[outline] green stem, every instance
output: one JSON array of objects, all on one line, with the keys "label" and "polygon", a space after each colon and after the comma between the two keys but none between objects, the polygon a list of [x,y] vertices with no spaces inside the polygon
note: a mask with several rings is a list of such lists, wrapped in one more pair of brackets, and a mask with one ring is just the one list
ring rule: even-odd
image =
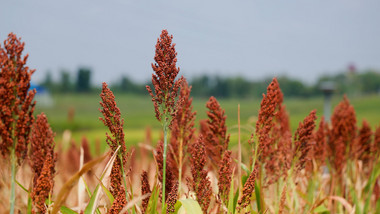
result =
[{"label": "green stem", "polygon": [[162,213],[165,213],[165,192],[166,174],[166,163],[167,145],[168,144],[167,139],[168,129],[167,118],[164,118],[164,122],[163,126],[164,132],[164,143],[163,160],[163,173],[162,190]]},{"label": "green stem", "polygon": [[[181,192],[181,188],[182,174],[182,166],[183,162],[182,164],[183,152],[183,140],[181,136],[180,143],[179,156],[179,181],[178,194],[179,196]],[[180,135],[182,136],[184,135]]]},{"label": "green stem", "polygon": [[125,191],[126,201],[128,197],[127,188],[126,176],[123,164],[123,158],[121,152],[120,154],[120,150],[119,149],[119,153],[118,155],[120,160],[122,173],[125,190]]},{"label": "green stem", "polygon": [[16,166],[16,162],[15,147],[12,147],[11,150],[11,188],[10,205],[10,214],[14,214],[15,202],[15,184]]}]

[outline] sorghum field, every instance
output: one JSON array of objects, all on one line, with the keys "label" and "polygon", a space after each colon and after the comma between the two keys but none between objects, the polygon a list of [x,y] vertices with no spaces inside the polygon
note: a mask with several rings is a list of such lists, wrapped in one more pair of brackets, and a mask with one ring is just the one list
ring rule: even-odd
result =
[{"label": "sorghum field", "polygon": [[315,111],[322,109],[322,100],[285,100],[277,80],[273,78],[261,100],[221,100],[211,97],[207,100],[191,100],[191,88],[176,66],[177,58],[173,37],[164,29],[157,41],[152,74],[152,87],[147,86],[148,96],[144,98],[114,94],[105,82],[98,98],[80,94],[73,98],[62,96],[56,99],[56,108],[52,109],[41,107],[34,101],[35,91],[29,90],[31,76],[35,71],[27,67],[27,55],[23,53],[24,45],[17,36],[11,33],[0,49],[0,132],[1,165],[0,190],[0,211],[4,213],[237,213],[380,213],[380,132],[379,99],[375,97],[356,98],[351,102],[346,96],[335,98],[331,121],[323,118],[321,112]]}]

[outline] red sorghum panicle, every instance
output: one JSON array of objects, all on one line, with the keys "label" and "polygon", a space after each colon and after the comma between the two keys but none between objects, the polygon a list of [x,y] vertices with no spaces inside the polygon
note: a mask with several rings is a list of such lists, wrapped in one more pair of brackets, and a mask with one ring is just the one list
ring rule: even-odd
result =
[{"label": "red sorghum panicle", "polygon": [[108,214],[119,214],[120,212],[124,207],[127,203],[124,186],[120,186],[120,189],[117,190],[117,194],[111,207],[109,211],[108,210]]},{"label": "red sorghum panicle", "polygon": [[342,172],[345,162],[346,151],[347,147],[351,149],[351,144],[354,140],[356,136],[356,117],[354,109],[350,104],[348,99],[345,95],[344,98],[335,108],[333,114],[331,118],[331,129],[329,133],[329,144],[328,142],[329,150],[329,156],[330,162],[333,162],[336,170],[340,173]]},{"label": "red sorghum panicle", "polygon": [[264,166],[266,171],[265,178],[268,185],[277,181],[280,176],[285,175],[291,164],[292,156],[291,147],[292,149],[291,140],[291,134],[289,128],[289,120],[284,106],[282,106],[283,99],[283,95],[276,78],[274,78],[267,88],[267,95],[263,94],[263,98],[262,100],[255,132],[257,137],[259,146],[258,159]]},{"label": "red sorghum panicle", "polygon": [[350,105],[348,98],[344,95],[344,99],[335,107],[334,112],[331,118],[332,129],[330,135],[330,142],[334,142],[337,139],[341,137],[346,146],[354,140],[356,136],[356,118],[355,111],[352,105]]},{"label": "red sorghum panicle", "polygon": [[320,122],[318,130],[315,132],[314,137],[315,144],[313,147],[313,157],[317,162],[320,165],[324,164],[325,162],[326,157],[327,153],[326,131],[326,124],[324,118],[323,116]]},{"label": "red sorghum panicle", "polygon": [[24,48],[24,45],[12,32],[4,42],[4,48],[0,47],[0,126],[1,134],[0,148],[3,155],[9,154],[11,147],[15,148],[19,165],[27,153],[27,145],[29,141],[29,133],[34,119],[33,114],[35,103],[33,100],[35,94],[35,90],[29,91],[31,76],[35,70],[30,70],[26,65],[28,55],[22,57],[21,55]]},{"label": "red sorghum panicle", "polygon": [[83,148],[84,154],[84,163],[86,163],[91,160],[92,160],[92,159],[89,143],[87,138],[85,137],[83,137],[81,143],[81,147]]},{"label": "red sorghum panicle", "polygon": [[[285,105],[282,104],[282,102],[277,104],[279,105],[278,111],[276,115],[276,120],[279,125],[279,133],[284,134],[290,133],[291,132],[290,127],[289,116],[286,110]],[[279,96],[282,96],[282,93],[279,93]],[[281,99],[280,99],[281,101],[283,100]]]},{"label": "red sorghum panicle", "polygon": [[279,208],[278,214],[282,214],[284,212],[286,200],[287,186],[286,182],[285,184],[282,191],[281,196],[281,198]]},{"label": "red sorghum panicle", "polygon": [[288,170],[290,169],[293,156],[292,147],[292,138],[289,123],[289,118],[285,108],[282,103],[278,103],[279,107],[275,115],[275,124],[271,132],[273,139],[271,147],[272,148],[266,161],[265,170],[266,168],[266,177],[268,185],[275,183],[281,176],[286,176]]},{"label": "red sorghum panicle", "polygon": [[166,201],[167,201],[167,208],[166,213],[174,213],[175,211],[175,205],[177,201],[178,193],[178,182],[176,182],[170,192]]},{"label": "red sorghum panicle", "polygon": [[[112,167],[111,177],[110,181],[111,183],[111,187],[110,191],[115,198],[118,197],[119,191],[122,186],[123,188],[122,181],[123,179],[122,166],[125,167],[126,165],[127,154],[126,149],[124,133],[123,128],[124,121],[121,117],[120,109],[116,106],[115,98],[112,92],[108,87],[106,83],[103,83],[102,90],[100,96],[102,100],[100,103],[101,107],[100,112],[103,114],[104,118],[99,118],[109,130],[112,135],[111,137],[109,133],[106,133],[106,141],[109,146],[113,152],[120,146],[118,157],[115,161]],[[112,157],[113,153],[110,154]]]},{"label": "red sorghum panicle", "polygon": [[209,131],[209,130],[208,126],[207,121],[206,119],[203,119],[199,121],[199,135],[206,136]]},{"label": "red sorghum panicle", "polygon": [[345,142],[343,139],[343,137],[339,137],[341,138],[336,139],[334,143],[335,153],[333,159],[332,157],[333,163],[333,165],[335,170],[340,176],[343,171],[343,169],[346,163],[345,152],[346,147]]},{"label": "red sorghum panicle", "polygon": [[215,97],[210,97],[206,105],[208,109],[207,113],[208,117],[207,126],[207,132],[203,135],[205,142],[206,152],[213,162],[214,163],[218,163],[222,160],[224,152],[228,149],[229,137],[226,133],[227,132],[226,121],[225,111],[221,107],[219,103]]},{"label": "red sorghum panicle", "polygon": [[379,126],[376,130],[374,134],[374,141],[372,150],[374,155],[379,154],[380,154],[380,124]]},{"label": "red sorghum panicle", "polygon": [[180,101],[177,107],[177,113],[172,122],[171,129],[170,148],[171,146],[171,155],[174,156],[173,159],[177,160],[178,164],[180,165],[187,149],[188,144],[192,141],[195,131],[194,124],[196,112],[193,112],[192,102],[192,98],[190,96],[191,87],[189,87],[187,82],[185,78],[181,85],[181,88],[179,98]]},{"label": "red sorghum panicle", "polygon": [[80,152],[78,147],[74,141],[70,141],[70,146],[66,154],[67,160],[67,167],[66,169],[72,174],[73,174],[79,170],[80,154]]},{"label": "red sorghum panicle", "polygon": [[[149,184],[148,175],[146,171],[143,171],[141,177],[141,194],[143,195],[151,193],[150,185]],[[145,213],[146,210],[149,202],[149,197],[146,198],[142,200],[142,206],[141,204],[142,209],[142,213]]]},{"label": "red sorghum panicle", "polygon": [[298,128],[297,129],[294,137],[295,145],[295,153],[299,155],[298,158],[297,168],[300,169],[304,168],[306,163],[309,159],[308,154],[312,146],[313,131],[315,127],[316,114],[316,110],[314,110],[310,112],[310,114],[304,119],[303,123],[300,123]]},{"label": "red sorghum panicle", "polygon": [[371,155],[372,139],[372,131],[368,123],[369,122],[363,121],[363,123],[362,127],[359,131],[359,135],[358,135],[357,139],[354,140],[351,151],[353,157],[360,160],[364,161],[366,163],[370,158],[372,154]]},{"label": "red sorghum panicle", "polygon": [[54,152],[54,145],[55,147],[54,138],[54,134],[50,127],[45,114],[41,113],[42,114],[38,115],[36,121],[33,126],[31,135],[30,140],[31,144],[30,151],[30,164],[32,168],[34,175],[33,183],[35,184],[38,178],[41,173],[46,157],[49,153],[55,160],[56,155]]},{"label": "red sorghum panicle", "polygon": [[271,146],[274,139],[270,137],[270,132],[274,126],[274,118],[276,115],[275,111],[278,109],[283,100],[283,96],[276,78],[274,78],[270,84],[267,89],[267,95],[263,94],[263,98],[262,100],[257,122],[256,125],[256,134],[260,148],[260,158],[264,159],[269,156],[272,150]]},{"label": "red sorghum panicle", "polygon": [[34,206],[38,212],[43,213],[47,212],[46,211],[46,206],[45,201],[50,197],[48,196],[52,194],[54,184],[54,180],[53,180],[55,172],[55,169],[54,169],[56,158],[52,156],[53,155],[49,153],[44,157],[43,166],[40,174],[39,174],[38,178],[34,184],[33,183],[33,188],[31,194],[32,201]]},{"label": "red sorghum panicle", "polygon": [[218,175],[219,177],[218,182],[219,194],[218,192],[219,197],[225,205],[228,205],[228,200],[230,189],[232,177],[232,164],[231,151],[227,150],[224,154],[224,156],[219,166],[219,171]]},{"label": "red sorghum panicle", "polygon": [[243,188],[242,195],[238,202],[238,206],[237,210],[239,211],[242,209],[243,209],[248,206],[251,202],[251,196],[255,189],[255,183],[257,176],[259,168],[259,166],[260,165],[256,164],[253,170],[249,176]]},{"label": "red sorghum panicle", "polygon": [[197,141],[193,143],[190,149],[191,156],[190,159],[191,164],[192,182],[191,189],[196,193],[196,198],[202,209],[204,213],[208,213],[207,212],[210,202],[212,193],[211,182],[207,176],[207,172],[204,168],[206,163],[206,155],[203,136],[202,138],[202,134],[197,140]]},{"label": "red sorghum panicle", "polygon": [[[152,98],[153,103],[155,108],[156,118],[161,121],[163,115],[173,115],[176,101],[176,98],[182,79],[176,80],[176,78],[179,72],[179,68],[176,67],[177,57],[176,59],[177,54],[175,50],[175,44],[172,44],[172,40],[173,36],[169,36],[167,30],[163,30],[160,36],[157,41],[155,55],[154,59],[156,63],[152,63],[152,67],[155,73],[152,76],[152,82],[154,89],[154,94],[150,86],[146,86],[147,89]],[[163,118],[166,120],[169,118]]]},{"label": "red sorghum panicle", "polygon": [[54,141],[54,134],[49,125],[45,114],[41,112],[41,114],[37,116],[36,122],[33,124],[31,137],[30,138],[31,143],[30,154],[30,163],[33,173],[33,186],[31,194],[33,204],[37,211],[41,213],[45,213],[46,209],[45,201],[49,198],[49,194],[52,194],[54,184],[55,168],[55,163],[57,160],[57,155],[54,151],[55,144]]}]

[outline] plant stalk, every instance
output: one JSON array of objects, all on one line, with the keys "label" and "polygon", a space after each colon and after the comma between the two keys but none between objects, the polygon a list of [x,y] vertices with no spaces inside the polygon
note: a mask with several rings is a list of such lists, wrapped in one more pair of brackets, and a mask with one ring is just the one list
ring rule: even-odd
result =
[{"label": "plant stalk", "polygon": [[167,155],[166,157],[167,151],[167,143],[168,145],[167,138],[168,131],[167,116],[166,118],[165,116],[163,125],[164,133],[164,143],[163,160],[163,173],[162,190],[162,213],[165,213],[165,196],[166,172],[166,161]]},{"label": "plant stalk", "polygon": [[15,147],[14,145],[11,149],[11,188],[10,205],[10,214],[14,214],[15,204],[15,184],[16,166],[16,158],[15,151]]},{"label": "plant stalk", "polygon": [[183,148],[183,139],[182,136],[180,140],[179,155],[179,180],[178,195],[180,195],[181,189],[182,173],[182,164]]},{"label": "plant stalk", "polygon": [[127,184],[126,180],[126,176],[123,163],[123,158],[121,152],[120,154],[120,149],[118,153],[118,155],[121,165],[123,180],[124,185],[125,189],[125,192],[126,200],[128,199]]}]

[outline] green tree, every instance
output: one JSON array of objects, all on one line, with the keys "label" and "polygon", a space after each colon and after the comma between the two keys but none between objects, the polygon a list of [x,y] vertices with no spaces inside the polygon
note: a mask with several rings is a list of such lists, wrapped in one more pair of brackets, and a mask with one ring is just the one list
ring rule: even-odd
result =
[{"label": "green tree", "polygon": [[368,71],[359,75],[358,78],[360,82],[362,93],[376,93],[380,92],[380,73],[373,71],[369,70],[371,71]]},{"label": "green tree", "polygon": [[77,75],[76,90],[78,92],[89,92],[91,88],[90,88],[91,70],[88,68],[80,68],[78,71]]},{"label": "green tree", "polygon": [[43,86],[49,90],[49,91],[53,91],[55,89],[54,85],[55,87],[55,83],[53,81],[51,71],[49,71],[51,70],[47,71],[45,78],[41,84]]},{"label": "green tree", "polygon": [[69,71],[65,70],[61,70],[60,75],[61,76],[60,78],[59,91],[65,93],[70,92],[72,88],[72,84],[70,79],[70,75]]}]

